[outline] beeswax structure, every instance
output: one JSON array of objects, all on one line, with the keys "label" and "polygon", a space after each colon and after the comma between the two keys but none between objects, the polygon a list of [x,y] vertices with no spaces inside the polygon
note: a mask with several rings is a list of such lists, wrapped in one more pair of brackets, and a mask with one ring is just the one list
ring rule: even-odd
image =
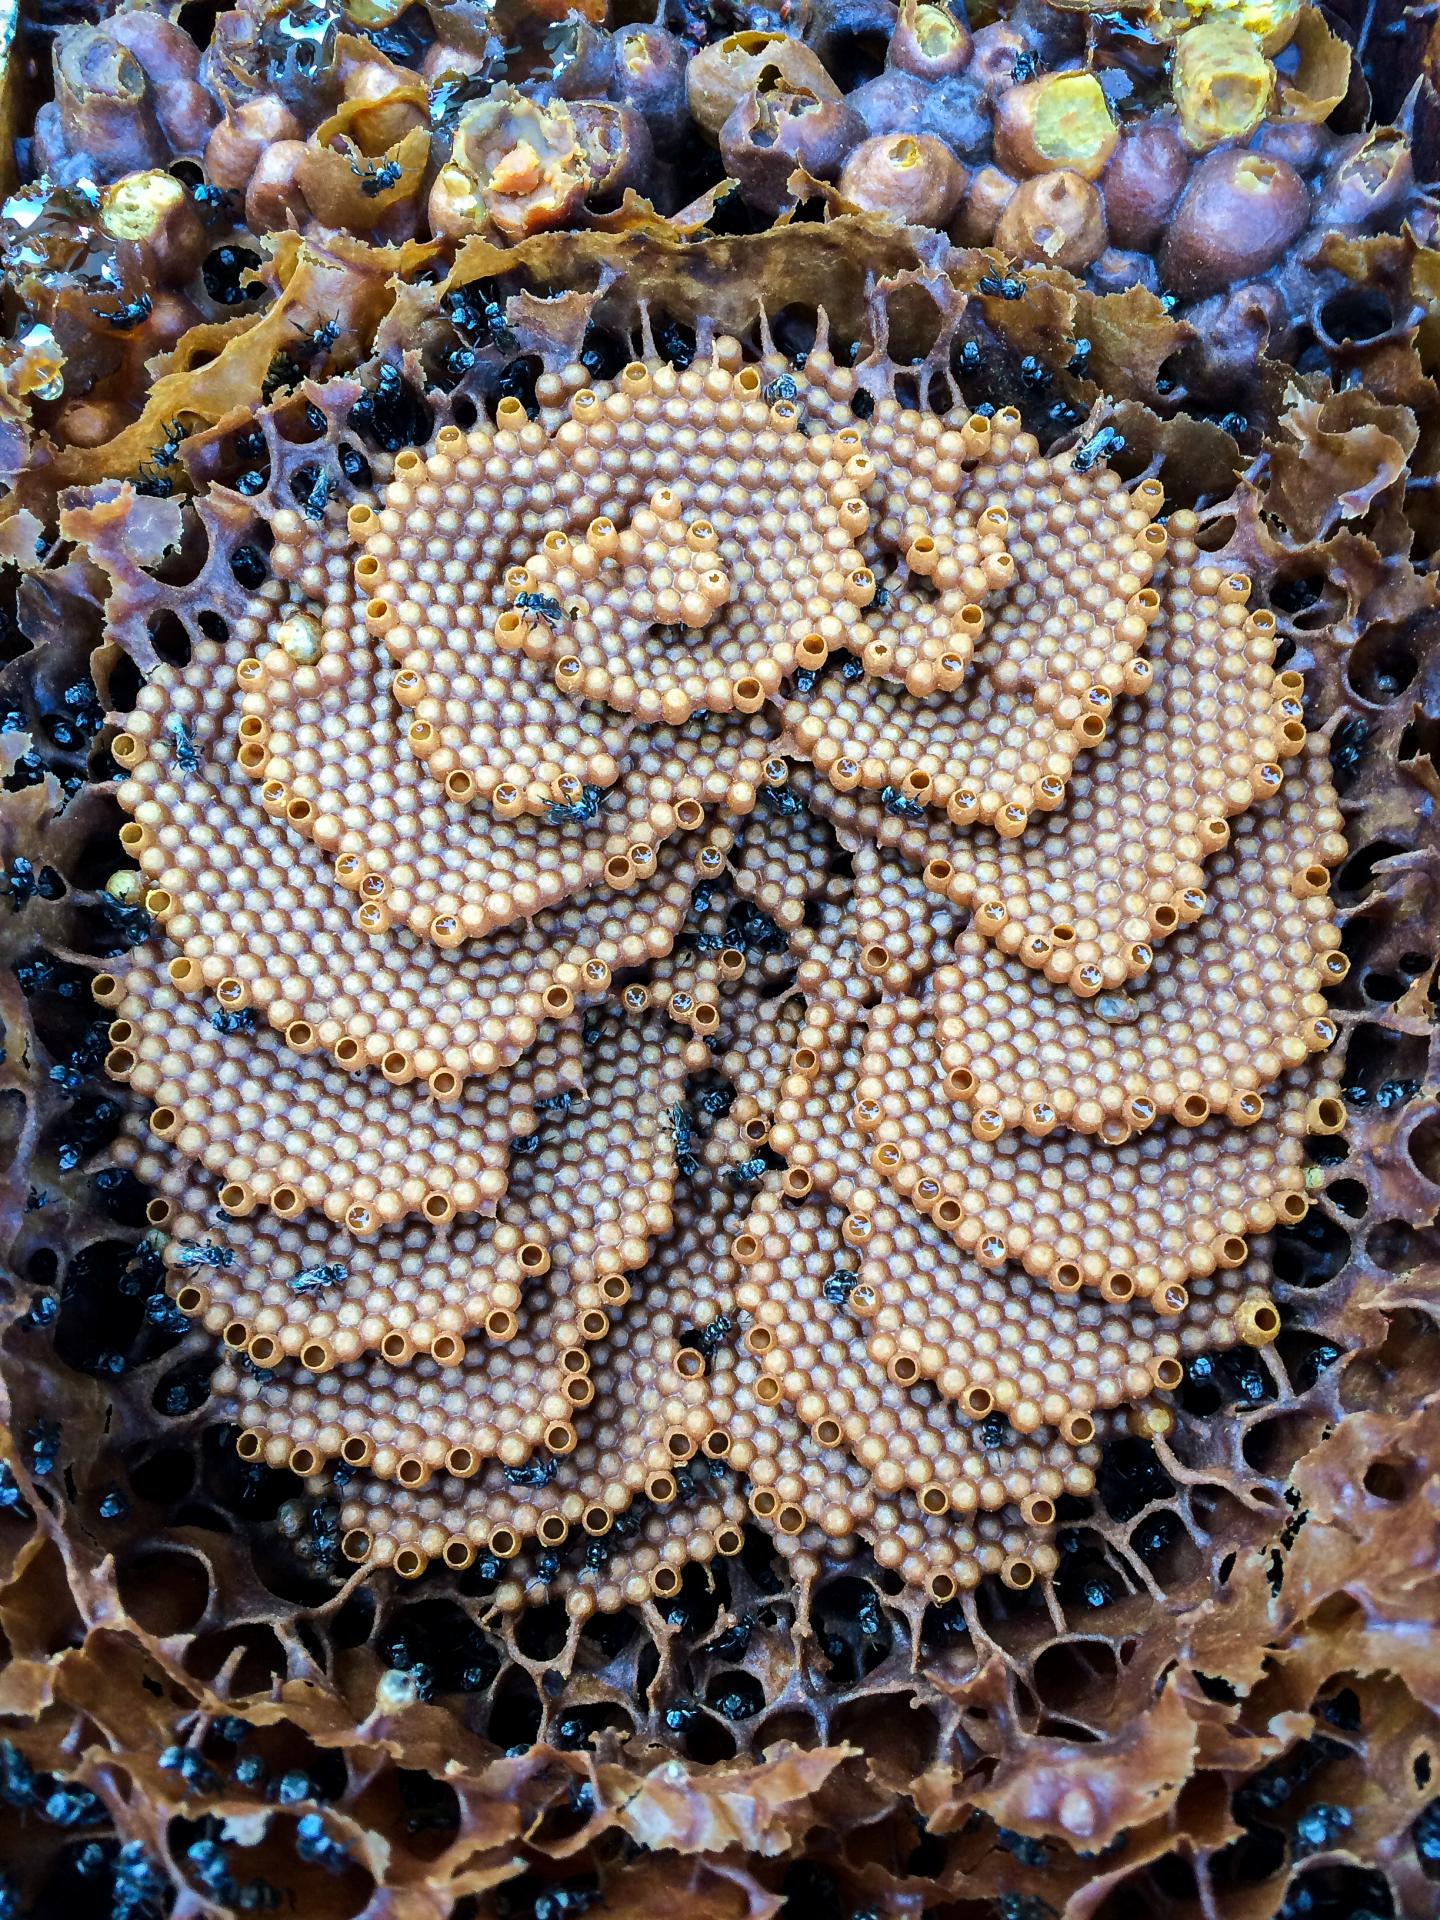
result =
[{"label": "beeswax structure", "polygon": [[939,1603],[994,1573],[1019,1590],[1054,1573],[1057,1503],[1093,1491],[1102,1442],[1132,1417],[1160,1433],[1186,1356],[1277,1335],[1263,1235],[1306,1213],[1305,1137],[1339,1127],[1324,988],[1345,975],[1327,887],[1344,845],[1324,740],[1305,735],[1300,677],[1275,666],[1276,621],[1148,475],[1130,482],[1071,449],[1045,455],[1014,413],[852,407],[857,377],[820,347],[799,370],[720,338],[685,369],[639,360],[598,386],[578,366],[541,377],[536,419],[516,402],[399,455],[368,497],[277,516],[269,574],[244,620],[152,674],[115,742],[126,833],[155,937],[95,986],[113,1016],[109,1070],[151,1105],[128,1119],[116,1155],[146,1180],[173,1301],[225,1344],[220,1390],[244,1457],[312,1476],[344,1468],[342,1551],[405,1576],[487,1558],[502,1609],[558,1594],[573,1620],[677,1591],[686,1564],[737,1554],[756,1524],[801,1583],[836,1556],[864,1553]]}]

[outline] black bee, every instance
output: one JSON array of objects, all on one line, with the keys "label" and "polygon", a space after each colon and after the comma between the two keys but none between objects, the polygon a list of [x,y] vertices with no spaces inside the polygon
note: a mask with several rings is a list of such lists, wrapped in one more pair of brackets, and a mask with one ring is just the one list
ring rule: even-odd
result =
[{"label": "black bee", "polygon": [[324,323],[311,334],[300,328],[301,338],[292,345],[291,356],[296,359],[309,360],[333,347],[340,337],[341,327],[339,320],[331,320]]},{"label": "black bee", "polygon": [[202,1245],[187,1247],[180,1253],[177,1264],[185,1268],[206,1267],[228,1269],[234,1265],[235,1255],[232,1249],[213,1243],[206,1243]]},{"label": "black bee", "polygon": [[188,730],[178,718],[172,717],[166,723],[166,729],[172,738],[174,761],[181,771],[188,774],[198,771],[200,764],[200,755]]},{"label": "black bee", "polygon": [[305,465],[298,470],[291,484],[291,491],[307,517],[313,520],[321,520],[330,497],[332,480],[329,470],[323,464]]},{"label": "black bee", "polygon": [[760,798],[771,810],[784,817],[792,817],[801,815],[806,812],[805,804],[800,795],[787,787],[763,787],[760,791]]},{"label": "black bee", "polygon": [[741,1660],[748,1650],[752,1633],[757,1622],[757,1616],[752,1610],[740,1614],[710,1645],[708,1650],[722,1660]]},{"label": "black bee", "polygon": [[1073,462],[1074,470],[1081,473],[1089,472],[1099,461],[1119,454],[1126,447],[1124,437],[1113,428],[1106,426],[1080,445],[1076,451]]},{"label": "black bee", "polygon": [[978,290],[981,294],[1013,301],[1024,297],[1025,289],[1023,280],[1017,276],[1008,276],[1002,277],[992,271],[983,276],[978,285]]},{"label": "black bee", "polygon": [[363,169],[352,160],[352,169],[359,177],[362,194],[372,198],[377,197],[397,183],[401,177],[402,169],[397,161],[389,160],[378,166],[372,161],[367,161]]},{"label": "black bee", "polygon": [[734,903],[727,917],[726,926],[729,944],[768,953],[783,951],[788,945],[788,937],[780,930],[775,921],[748,901],[741,900]]},{"label": "black bee", "polygon": [[177,456],[178,449],[186,436],[186,431],[179,420],[171,420],[165,424],[163,444],[156,448],[152,457],[155,466],[166,466],[173,465]]},{"label": "black bee", "polygon": [[522,1466],[505,1468],[505,1477],[511,1485],[537,1489],[547,1486],[559,1471],[560,1457],[551,1455],[541,1460],[533,1461]]},{"label": "black bee", "polygon": [[364,487],[372,484],[373,474],[369,463],[359,451],[347,442],[340,442],[337,451],[341,471],[345,478],[354,485]]},{"label": "black bee", "polygon": [[770,1163],[763,1154],[758,1154],[727,1170],[726,1177],[733,1184],[739,1186],[754,1185],[762,1178]]},{"label": "black bee", "polygon": [[473,335],[486,335],[497,351],[509,356],[518,350],[518,342],[506,319],[505,310],[497,299],[487,295],[478,283],[471,283],[447,295],[447,306],[452,324]]},{"label": "black bee", "polygon": [[255,1017],[253,1009],[246,1008],[236,1011],[222,1011],[214,1013],[209,1018],[213,1029],[224,1035],[252,1035],[255,1031]]},{"label": "black bee", "polygon": [[601,801],[601,788],[587,785],[582,788],[582,798],[572,803],[555,802],[549,806],[547,817],[551,825],[571,823],[586,823],[599,816]]},{"label": "black bee", "polygon": [[699,1162],[692,1150],[694,1135],[693,1123],[690,1114],[682,1103],[676,1103],[669,1112],[672,1143],[678,1170],[687,1177],[693,1177],[699,1170]]},{"label": "black bee", "polygon": [[689,366],[694,358],[694,348],[691,340],[682,326],[674,322],[662,323],[656,330],[655,341],[658,352],[674,367],[683,369]]},{"label": "black bee", "polygon": [[902,794],[894,786],[886,786],[881,792],[881,804],[885,811],[898,817],[924,820],[925,810],[918,802]]},{"label": "black bee", "polygon": [[504,310],[498,301],[492,299],[484,302],[482,310],[485,326],[493,346],[500,354],[509,355],[518,351],[518,340],[506,321]]},{"label": "black bee", "polygon": [[150,316],[153,306],[151,295],[142,292],[137,298],[111,310],[98,312],[97,316],[117,331],[128,331],[141,324]]},{"label": "black bee", "polygon": [[701,1330],[698,1341],[698,1348],[709,1361],[734,1330],[734,1324],[730,1317],[722,1314]]},{"label": "black bee", "polygon": [[552,596],[540,593],[525,592],[518,595],[514,603],[517,609],[529,612],[553,631],[565,617],[560,603]]},{"label": "black bee", "polygon": [[794,401],[798,392],[797,384],[789,374],[783,374],[763,389],[763,398],[772,405],[780,401]]},{"label": "black bee", "polygon": [[239,210],[237,196],[234,192],[204,183],[198,183],[190,188],[191,198],[207,227],[214,227],[222,223],[235,224]]},{"label": "black bee", "polygon": [[342,1284],[348,1277],[348,1267],[343,1263],[336,1262],[317,1265],[303,1270],[291,1277],[288,1283],[290,1290],[301,1297],[313,1296],[332,1286]]},{"label": "black bee", "polygon": [[163,442],[154,449],[150,460],[140,465],[137,491],[159,497],[166,497],[173,492],[173,482],[164,469],[174,466],[179,448],[186,436],[185,430],[177,419],[166,423]]},{"label": "black bee", "polygon": [[822,1292],[825,1299],[832,1304],[843,1305],[848,1299],[850,1292],[858,1282],[858,1273],[849,1269],[837,1269],[823,1283]]}]

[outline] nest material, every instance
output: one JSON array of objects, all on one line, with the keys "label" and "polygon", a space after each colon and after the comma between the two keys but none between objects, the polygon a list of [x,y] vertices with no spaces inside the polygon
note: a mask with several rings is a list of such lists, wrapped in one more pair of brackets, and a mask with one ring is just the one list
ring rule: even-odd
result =
[{"label": "nest material", "polygon": [[[1024,1593],[996,1582],[924,1614],[869,1554],[750,1529],[742,1551],[652,1582],[660,1547],[739,1524],[739,1486],[690,1477],[656,1510],[633,1502],[602,1540],[533,1561],[535,1588],[639,1607],[562,1641],[545,1606],[498,1617],[531,1573],[482,1556],[464,1574],[336,1591],[340,1507],[323,1489],[244,1469],[223,1432],[204,1435],[211,1352],[176,1316],[143,1244],[143,1195],[88,1158],[116,1123],[96,1078],[105,1032],[85,1024],[86,961],[112,959],[144,930],[131,905],[91,891],[115,863],[104,791],[82,787],[99,711],[86,703],[89,652],[101,639],[91,556],[113,570],[112,627],[150,667],[173,615],[192,640],[195,609],[236,607],[229,561],[270,517],[327,475],[343,499],[361,429],[339,427],[360,388],[320,390],[321,444],[258,414],[275,475],[265,499],[202,495],[190,527],[214,556],[195,583],[154,578],[156,501],[104,511],[21,592],[33,653],[7,671],[7,1123],[20,1128],[8,1219],[23,1280],[6,1332],[10,1479],[0,1481],[11,1664],[2,1821],[27,1892],[48,1881],[118,1907],[216,1888],[243,1911],[296,1884],[314,1911],[380,1910],[416,1884],[511,1911],[673,1903],[678,1891],[726,1913],[786,1898],[799,1914],[925,1902],[1170,1904],[1429,1914],[1437,1860],[1427,1535],[1436,1370],[1426,1275],[1434,1213],[1429,940],[1430,599],[1399,512],[1428,527],[1428,458],[1407,409],[1427,416],[1408,335],[1353,352],[1382,396],[1251,394],[1273,470],[1208,519],[1208,548],[1252,576],[1305,675],[1312,722],[1332,735],[1352,853],[1334,881],[1354,972],[1334,1003],[1345,1039],[1346,1132],[1312,1144],[1311,1214],[1275,1237],[1279,1339],[1262,1353],[1187,1351],[1170,1406],[1103,1426],[1098,1485],[1084,1511],[1060,1502],[1055,1575]],[[1135,449],[1164,449],[1167,492],[1229,483],[1222,436],[1200,421],[1161,425],[1155,374],[1184,331],[1151,303],[1090,297],[1044,269],[1025,276],[1025,299],[985,292],[986,388],[1022,399],[1020,354],[1039,352],[1068,400],[1094,391],[1063,371],[1083,331],[1092,374],[1133,399],[1115,416]],[[700,1148],[736,1165],[772,1103],[804,997],[762,924],[703,884],[692,925],[723,943],[748,931],[725,1067],[755,1088],[712,1122]],[[777,308],[784,299],[844,300],[851,241],[836,227],[720,244],[647,270],[693,315],[694,304],[748,319],[745,260],[762,267]],[[291,291],[227,357],[220,410],[205,413],[205,375],[168,375],[146,424],[84,477],[158,453],[179,383],[200,416],[215,419],[238,392],[256,405],[276,347],[338,311],[347,327],[395,263],[316,307],[344,274],[307,256]],[[1406,310],[1406,251],[1383,235],[1347,243],[1346,281]],[[559,240],[533,259],[555,286],[609,254],[603,237]],[[963,1536],[953,1514],[901,1521],[930,1557]],[[713,991],[720,946],[674,965],[678,991]],[[998,1474],[1017,1443],[994,1415],[977,1424],[979,1448]],[[196,437],[198,472],[235,472],[225,432]],[[838,1470],[783,1438],[791,1470],[819,1490]],[[914,265],[909,243],[872,226],[867,259]],[[366,1475],[340,1495],[353,1506],[403,1495]],[[825,874],[806,898],[844,900],[850,877]],[[913,820],[881,802],[875,844]]]}]

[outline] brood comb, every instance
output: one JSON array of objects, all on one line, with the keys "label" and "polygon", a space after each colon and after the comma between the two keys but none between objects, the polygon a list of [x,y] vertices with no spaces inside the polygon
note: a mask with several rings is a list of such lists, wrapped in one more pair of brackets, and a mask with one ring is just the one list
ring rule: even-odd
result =
[{"label": "brood comb", "polygon": [[[1056,1502],[1092,1490],[1103,1426],[1132,1414],[1160,1433],[1185,1356],[1279,1331],[1258,1234],[1305,1214],[1304,1137],[1339,1125],[1322,988],[1343,976],[1327,876],[1345,849],[1323,741],[1305,736],[1298,676],[1275,668],[1275,621],[1147,475],[1132,483],[1072,452],[1044,456],[1012,412],[929,414],[884,398],[857,420],[855,376],[818,349],[798,372],[721,339],[688,370],[639,360],[598,386],[578,366],[540,379],[536,419],[517,403],[402,454],[366,500],[276,516],[271,574],[232,631],[153,673],[114,748],[155,939],[97,987],[116,1015],[109,1066],[155,1107],[126,1130],[119,1157],[150,1182],[172,1297],[231,1350],[221,1385],[246,1456],[310,1474],[345,1467],[344,1552],[409,1574],[492,1556],[502,1608],[558,1591],[573,1619],[676,1589],[686,1562],[737,1553],[753,1520],[803,1582],[831,1555],[862,1551],[941,1602],[993,1571],[1018,1588],[1054,1572]],[[979,1423],[1001,1420],[1013,1438],[999,1469]]]}]

